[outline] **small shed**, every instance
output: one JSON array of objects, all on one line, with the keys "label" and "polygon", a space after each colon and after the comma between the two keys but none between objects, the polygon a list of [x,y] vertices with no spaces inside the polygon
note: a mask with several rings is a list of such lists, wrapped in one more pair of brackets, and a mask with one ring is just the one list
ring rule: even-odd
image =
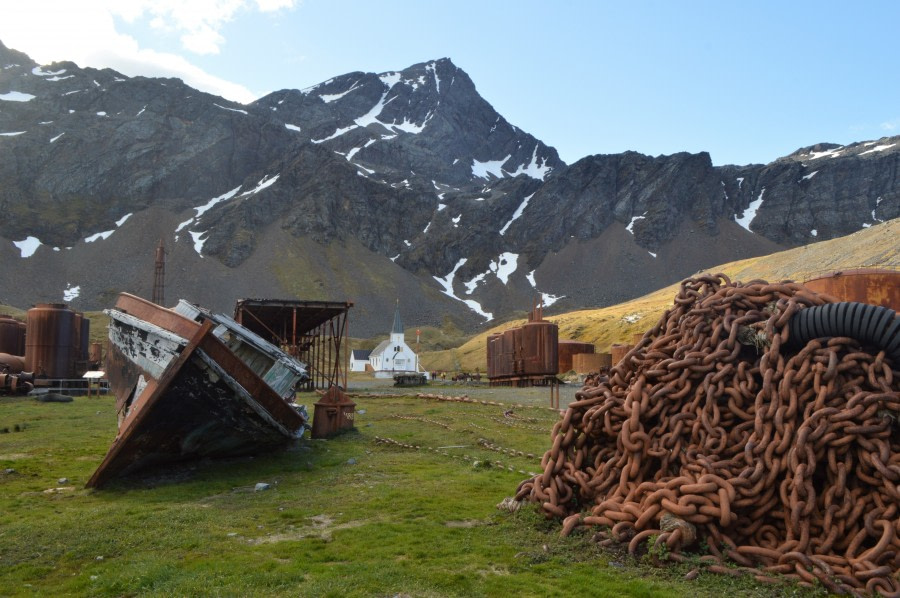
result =
[{"label": "small shed", "polygon": [[355,349],[351,351],[350,362],[350,372],[362,372],[366,371],[366,366],[369,365],[369,358],[372,351],[370,350]]}]

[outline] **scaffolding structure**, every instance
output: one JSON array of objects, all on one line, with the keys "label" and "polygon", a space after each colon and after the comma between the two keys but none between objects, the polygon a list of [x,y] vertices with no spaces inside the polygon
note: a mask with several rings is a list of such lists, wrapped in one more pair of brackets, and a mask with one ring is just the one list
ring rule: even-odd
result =
[{"label": "scaffolding structure", "polygon": [[299,390],[327,389],[336,386],[346,390],[349,365],[349,351],[344,349],[348,344],[348,317],[352,302],[342,302],[260,299],[241,299],[236,303],[234,319],[239,323],[285,351],[307,365],[310,378]]}]

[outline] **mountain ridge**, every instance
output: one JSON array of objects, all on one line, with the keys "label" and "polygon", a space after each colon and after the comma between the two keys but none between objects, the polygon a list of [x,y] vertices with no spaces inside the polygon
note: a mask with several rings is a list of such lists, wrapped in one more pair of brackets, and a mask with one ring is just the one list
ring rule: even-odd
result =
[{"label": "mountain ridge", "polygon": [[[303,90],[278,90],[245,106],[192,89],[178,80],[124,76],[109,69],[81,68],[70,62],[40,65],[0,44],[0,207],[7,216],[0,224],[3,300],[22,305],[61,298],[65,289],[81,288],[65,295],[79,309],[100,309],[114,290],[145,290],[153,274],[152,255],[158,239],[164,240],[176,268],[198,273],[170,286],[188,299],[226,312],[242,294],[277,296],[317,290],[278,279],[275,246],[265,238],[275,234],[283,248],[329,258],[323,269],[348,271],[312,276],[331,280],[334,297],[381,307],[401,290],[414,294],[408,318],[434,324],[446,315],[470,330],[491,318],[505,318],[540,297],[554,309],[572,309],[625,300],[727,258],[747,257],[846,234],[900,215],[900,137],[844,145],[809,145],[766,165],[714,166],[707,152],[652,157],[634,152],[588,156],[566,165],[554,149],[505,120],[479,93],[468,75],[448,58],[422,62],[397,71],[342,74]],[[355,283],[366,271],[383,273],[368,291]],[[83,264],[108,263],[101,274]],[[212,276],[230,279],[229,285],[204,279]]]}]

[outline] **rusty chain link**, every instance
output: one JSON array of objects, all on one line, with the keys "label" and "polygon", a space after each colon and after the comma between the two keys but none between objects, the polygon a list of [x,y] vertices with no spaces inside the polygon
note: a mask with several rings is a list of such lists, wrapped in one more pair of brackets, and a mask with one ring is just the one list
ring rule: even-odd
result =
[{"label": "rusty chain link", "polygon": [[[900,595],[900,373],[878,348],[864,347],[850,337],[813,339],[796,353],[783,349],[790,333],[787,323],[799,310],[831,301],[795,283],[733,282],[721,274],[701,276],[684,281],[672,307],[611,372],[580,391],[551,432],[551,447],[542,458],[542,473],[520,483],[515,499],[537,502],[548,517],[563,519],[563,536],[579,526],[593,526],[601,543],[626,542],[633,553],[651,538],[671,560],[684,560],[683,551],[699,541],[706,542],[710,554],[702,557],[712,571],[749,573],[765,583],[781,576],[839,593]],[[722,565],[737,562],[737,570]]]}]

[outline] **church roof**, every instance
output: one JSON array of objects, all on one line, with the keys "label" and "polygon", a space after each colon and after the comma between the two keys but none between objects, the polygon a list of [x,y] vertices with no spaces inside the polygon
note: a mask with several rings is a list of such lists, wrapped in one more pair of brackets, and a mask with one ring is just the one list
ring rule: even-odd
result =
[{"label": "church roof", "polygon": [[394,321],[392,329],[392,334],[403,334],[403,329],[402,322],[400,314],[399,305],[399,301],[398,299],[396,310],[395,309]]},{"label": "church roof", "polygon": [[392,345],[390,338],[381,342],[377,347],[371,351],[370,357],[379,355],[383,353],[387,348],[387,347]]},{"label": "church roof", "polygon": [[353,349],[352,352],[352,358],[356,360],[368,360],[370,355],[372,352],[371,350]]}]

